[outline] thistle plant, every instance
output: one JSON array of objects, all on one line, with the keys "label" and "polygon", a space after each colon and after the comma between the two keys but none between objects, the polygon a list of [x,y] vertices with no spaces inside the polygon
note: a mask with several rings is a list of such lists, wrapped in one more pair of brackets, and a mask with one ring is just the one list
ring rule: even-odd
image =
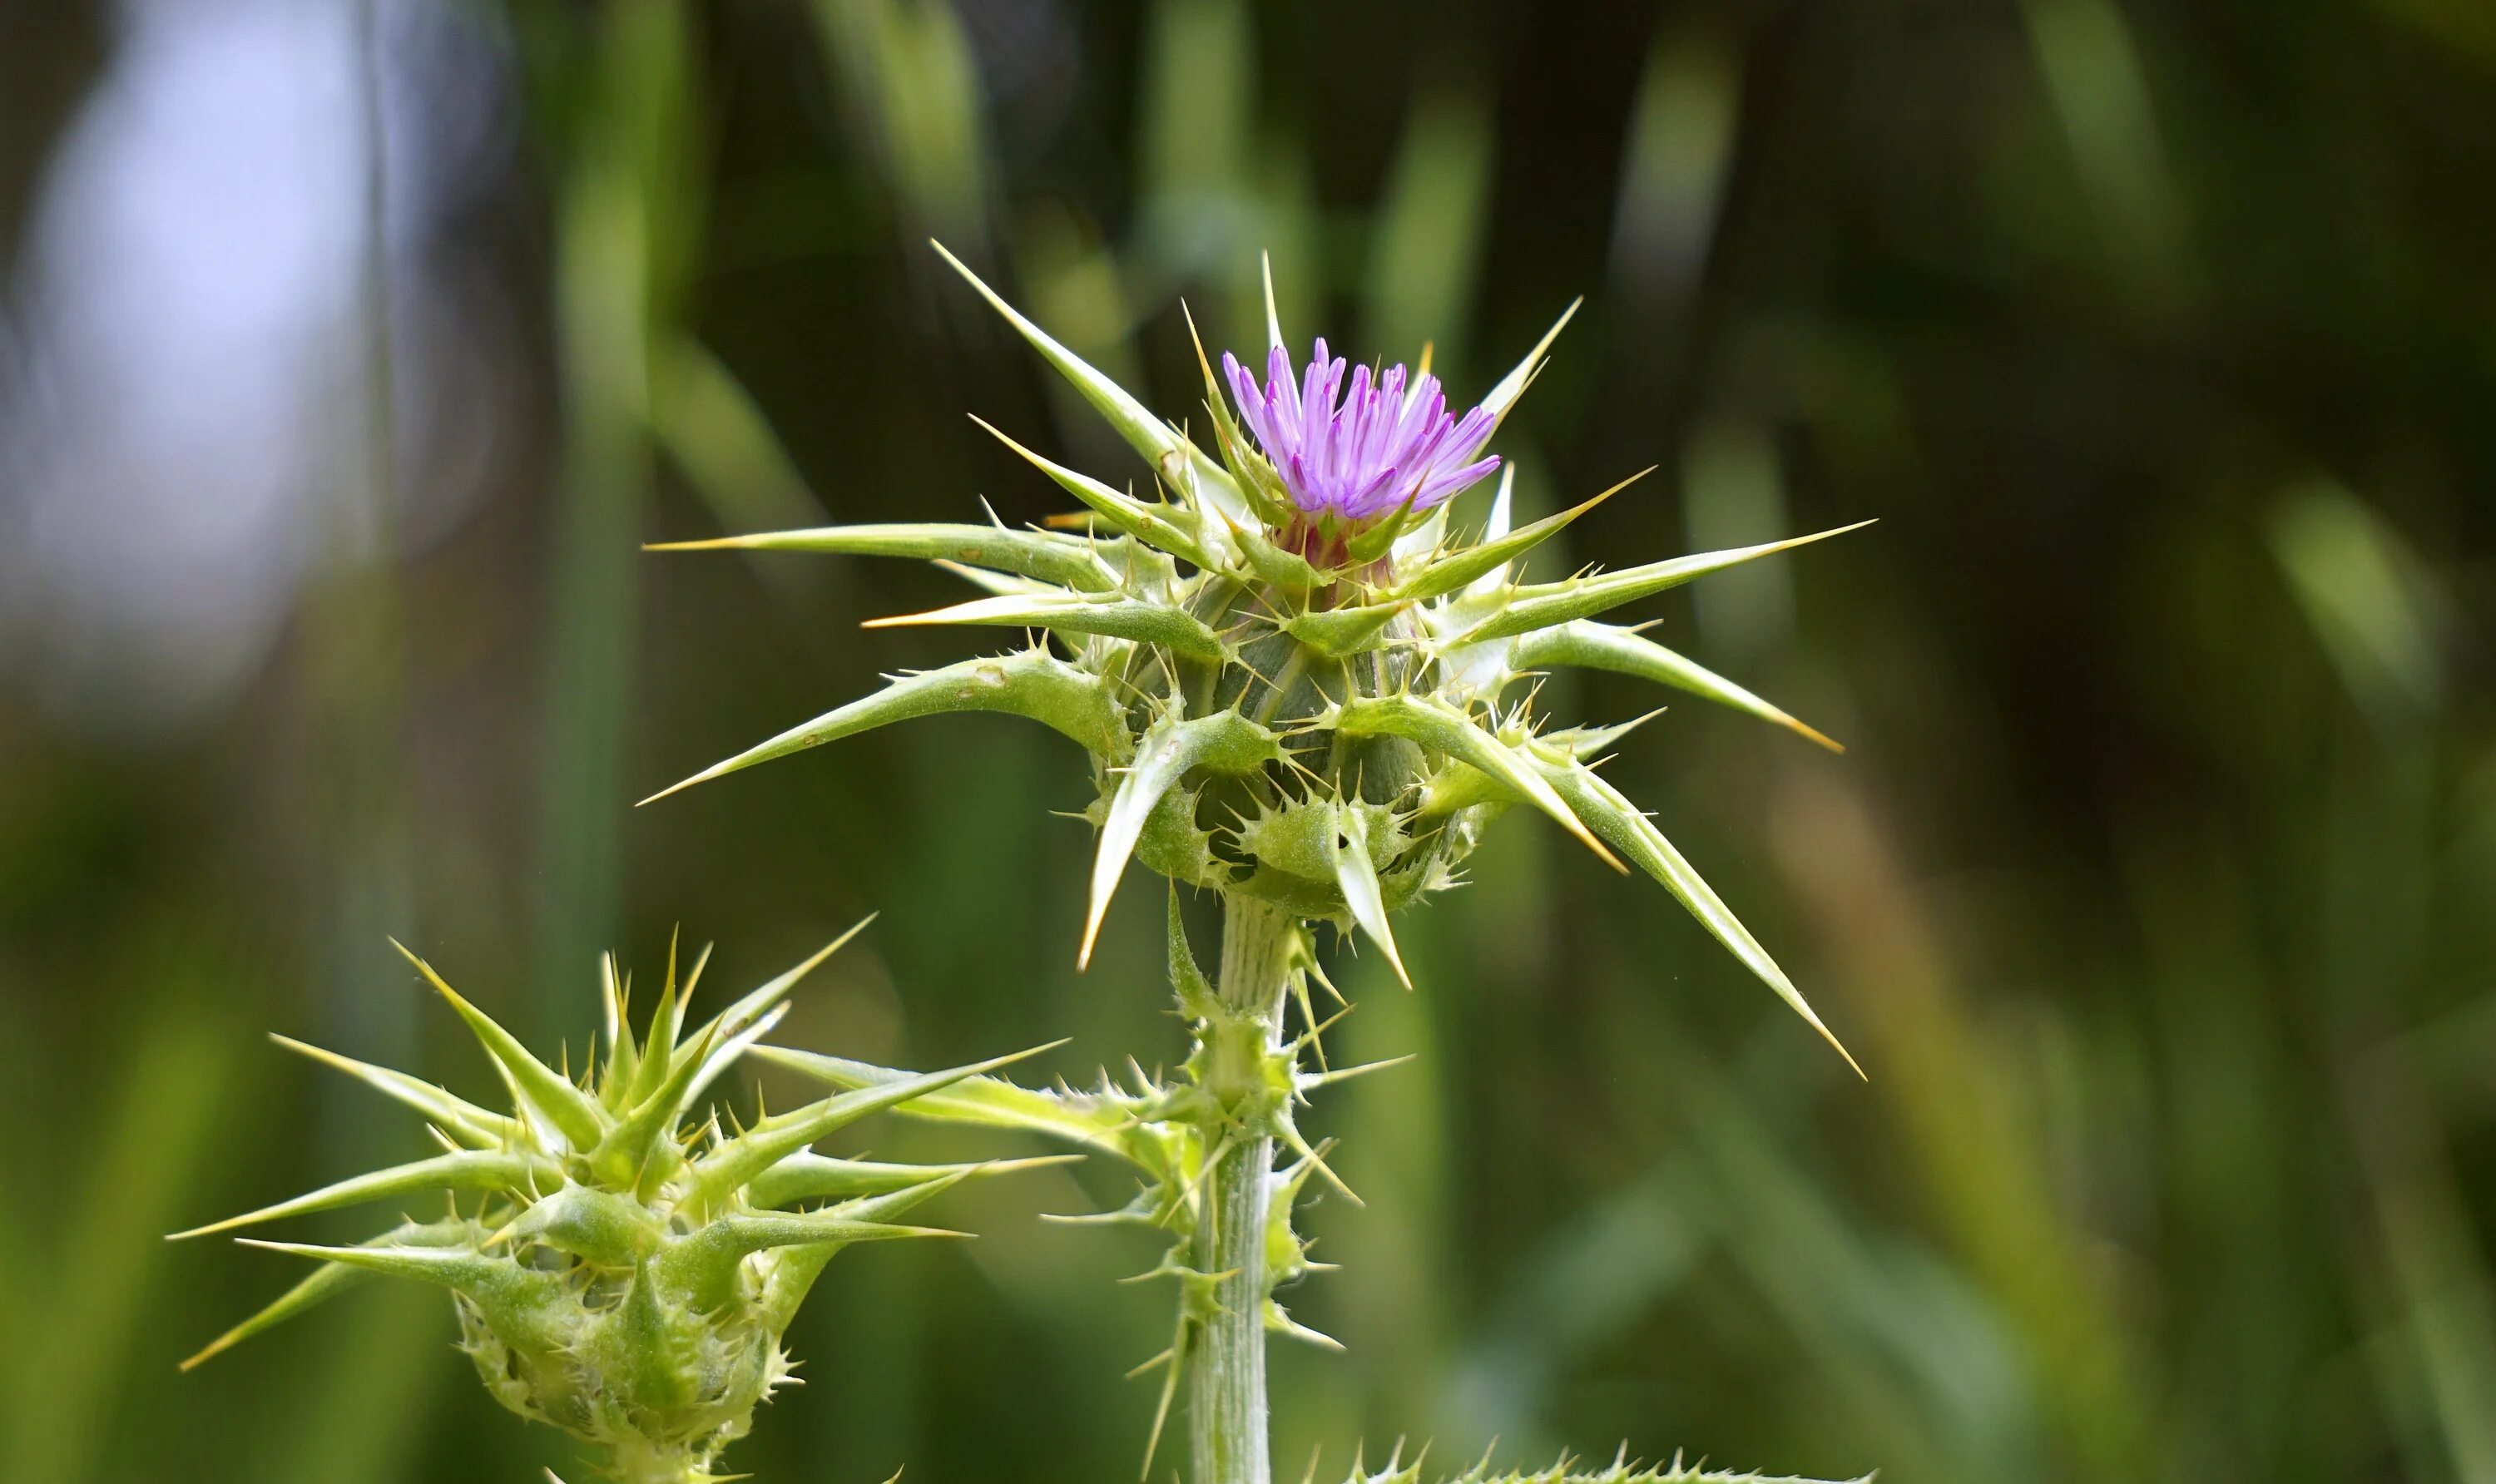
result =
[{"label": "thistle plant", "polygon": [[[1513,475],[1487,446],[1540,368],[1569,313],[1473,409],[1457,416],[1429,367],[1350,368],[1320,340],[1306,368],[1295,374],[1267,281],[1264,380],[1226,353],[1218,378],[1198,342],[1208,435],[1201,443],[1073,355],[946,253],[947,260],[1143,459],[1151,484],[1143,497],[1055,462],[988,428],[1083,508],[1038,530],[971,523],[855,525],[675,543],[666,548],[844,552],[932,560],[983,591],[971,602],[870,624],[1000,626],[1032,635],[1008,651],[910,674],[693,776],[674,789],[902,720],[953,712],[1004,712],[1050,726],[1089,753],[1098,842],[1079,957],[1084,963],[1131,862],[1171,880],[1170,975],[1194,1044],[1178,1077],[1044,1092],[976,1075],[908,1105],[924,1116],[1039,1128],[1127,1159],[1144,1186],[1121,1217],[1168,1231],[1178,1313],[1160,1416],[1186,1377],[1194,1484],[1267,1484],[1264,1338],[1270,1330],[1326,1343],[1289,1316],[1274,1292],[1312,1267],[1291,1214],[1311,1177],[1340,1186],[1295,1118],[1310,1092],[1362,1068],[1326,1068],[1311,983],[1328,990],[1312,928],[1364,936],[1409,988],[1390,914],[1448,886],[1493,819],[1520,804],[1547,817],[1614,869],[1647,873],[1812,1027],[1837,1044],[1792,981],[1651,820],[1598,773],[1597,760],[1630,727],[1551,727],[1536,710],[1538,676],[1560,665],[1622,671],[1729,705],[1825,744],[1825,738],[1730,680],[1601,615],[1705,575],[1821,539],[1815,536],[1528,583],[1518,563],[1631,480],[1531,525],[1512,522]],[[1177,916],[1176,886],[1215,893],[1225,913],[1218,974],[1201,974]],[[900,1073],[764,1047],[765,1055],[857,1094],[901,1086]],[[1496,473],[1501,481],[1479,524],[1455,520],[1450,502]]]},{"label": "thistle plant", "polygon": [[280,1037],[278,1042],[359,1079],[422,1116],[441,1154],[341,1181],[294,1199],[178,1235],[189,1238],[353,1205],[446,1191],[448,1212],[430,1222],[410,1219],[351,1248],[240,1240],[317,1261],[313,1275],[190,1358],[186,1370],[377,1275],[414,1280],[449,1291],[464,1350],[489,1393],[509,1409],[599,1447],[620,1484],[680,1484],[724,1477],[708,1471],[722,1449],[748,1431],[755,1407],[792,1377],[783,1337],[819,1275],[837,1252],[859,1242],[957,1235],[893,1220],[966,1177],[1035,1162],[938,1165],[881,1163],[824,1157],[809,1146],[865,1116],[1015,1060],[1015,1056],[924,1075],[899,1076],[727,1130],[716,1112],[697,1113],[709,1087],[783,1018],[791,991],[858,929],[688,1032],[683,1023],[708,950],[677,984],[674,947],[655,1008],[638,1039],[628,1023],[630,982],[604,960],[605,1053],[579,1081],[538,1058],[411,953],[408,959],[474,1033],[511,1097],[511,1112],[489,1110],[415,1077]]}]

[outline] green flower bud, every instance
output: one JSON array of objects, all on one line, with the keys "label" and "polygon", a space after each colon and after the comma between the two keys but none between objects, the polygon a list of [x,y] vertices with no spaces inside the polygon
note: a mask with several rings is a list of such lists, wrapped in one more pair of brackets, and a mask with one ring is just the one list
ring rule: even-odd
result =
[{"label": "green flower bud", "polygon": [[186,1361],[186,1370],[376,1274],[431,1283],[451,1294],[464,1349],[489,1393],[511,1410],[601,1447],[613,1477],[631,1484],[699,1481],[790,1373],[782,1338],[818,1276],[835,1253],[856,1243],[950,1234],[894,1220],[966,1176],[1037,1162],[920,1167],[844,1160],[814,1154],[808,1146],[851,1123],[1020,1059],[1013,1056],[940,1072],[894,1077],[755,1122],[732,1135],[699,1107],[709,1085],[784,1017],[788,994],[858,929],[688,1032],[683,1024],[703,962],[678,983],[672,947],[665,985],[643,1036],[628,1034],[629,982],[605,963],[606,1057],[578,1083],[542,1062],[410,953],[409,960],[469,1026],[515,1096],[510,1113],[490,1111],[415,1078],[280,1038],[282,1043],[355,1076],[424,1116],[447,1151],[178,1235],[189,1237],[431,1190],[450,1192],[452,1213],[440,1222],[405,1224],[354,1248],[250,1241],[320,1262],[310,1279]]}]

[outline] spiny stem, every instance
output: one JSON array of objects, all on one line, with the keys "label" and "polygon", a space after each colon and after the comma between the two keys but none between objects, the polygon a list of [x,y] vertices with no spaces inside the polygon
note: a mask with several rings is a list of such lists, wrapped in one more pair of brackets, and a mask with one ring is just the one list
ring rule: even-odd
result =
[{"label": "spiny stem", "polygon": [[1223,953],[1217,990],[1225,1017],[1207,1025],[1206,1087],[1216,1103],[1246,1118],[1205,1131],[1208,1152],[1228,1145],[1206,1185],[1195,1264],[1200,1272],[1222,1274],[1190,1373],[1193,1484],[1270,1484],[1264,1314],[1268,1285],[1264,1243],[1273,1142],[1265,1107],[1264,1055],[1279,1043],[1284,997],[1298,932],[1297,921],[1286,910],[1236,895],[1226,900]]}]

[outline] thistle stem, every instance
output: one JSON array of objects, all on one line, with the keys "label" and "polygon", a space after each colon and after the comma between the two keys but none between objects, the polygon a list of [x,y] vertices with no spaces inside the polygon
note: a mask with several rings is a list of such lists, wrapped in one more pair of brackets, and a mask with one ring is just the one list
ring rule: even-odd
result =
[{"label": "thistle stem", "polygon": [[1270,1484],[1264,1312],[1269,1286],[1264,1239],[1273,1151],[1265,1061],[1279,1043],[1283,1005],[1298,927],[1288,911],[1236,896],[1226,900],[1223,953],[1217,989],[1222,1014],[1205,1026],[1204,1087],[1221,1110],[1222,1125],[1205,1128],[1206,1148],[1222,1153],[1204,1187],[1203,1216],[1197,1241],[1196,1268],[1220,1277],[1190,1371],[1193,1484]]}]

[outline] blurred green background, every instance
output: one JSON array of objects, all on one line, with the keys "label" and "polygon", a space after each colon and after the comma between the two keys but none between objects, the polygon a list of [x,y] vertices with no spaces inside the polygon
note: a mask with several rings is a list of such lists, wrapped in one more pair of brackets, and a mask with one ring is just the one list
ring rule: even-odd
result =
[{"label": "blurred green background", "polygon": [[[1420,993],[1347,958],[1351,1051],[1421,1057],[1328,1098],[1312,1119],[1369,1205],[1317,1210],[1326,1275],[1289,1297],[1350,1353],[1279,1355],[1277,1467],[1434,1438],[1437,1458],[1683,1447],[1726,1463],[1924,1481],[2496,1481],[2496,12],[2478,0],[1708,0],[1694,5],[1009,0],[6,1],[0,30],[0,1476],[12,1480],[520,1480],[572,1455],[485,1401],[433,1295],[368,1290],[183,1378],[174,1362],[296,1277],[291,1258],[157,1236],[422,1147],[404,1119],[260,1038],[273,1029],[480,1090],[485,1069],[382,941],[402,936],[490,1009],[579,1049],[602,944],[653,969],[672,924],[721,944],[714,983],[754,982],[872,910],[884,916],[816,982],[784,1040],[922,1066],[1074,1036],[1050,1070],[1174,1057],[1151,892],[1129,894],[1090,973],[1075,974],[1088,793],[1074,748],[1007,720],[951,719],[859,739],[634,814],[629,800],[976,636],[856,626],[962,596],[942,573],[855,560],[641,556],[638,541],[826,520],[1039,518],[1060,501],[962,414],[1108,474],[1132,465],[922,246],[939,234],[1085,355],[1173,414],[1195,402],[1180,296],[1218,345],[1256,344],[1255,255],[1272,251],[1286,326],[1370,358],[1435,351],[1458,396],[1481,391],[1576,294],[1589,302],[1502,442],[1536,510],[1661,463],[1544,563],[1619,562],[1881,516],[1872,530],[1649,604],[1665,636],[1848,742],[1844,757],[1685,699],[1611,764],[1810,992],[1871,1072],[1862,1085],[1668,902],[1522,817],[1496,831],[1470,886],[1398,926]],[[983,1240],[845,1255],[795,1336],[807,1378],[731,1461],[775,1480],[1133,1478],[1156,1383],[1118,1378],[1167,1335],[1148,1238],[1038,1221],[1125,1198],[1118,1171],[1079,1168],[964,1188],[937,1215]],[[1660,699],[1613,677],[1565,678],[1560,712],[1626,719]],[[850,1146],[916,1157],[965,1147],[887,1119]]]}]

